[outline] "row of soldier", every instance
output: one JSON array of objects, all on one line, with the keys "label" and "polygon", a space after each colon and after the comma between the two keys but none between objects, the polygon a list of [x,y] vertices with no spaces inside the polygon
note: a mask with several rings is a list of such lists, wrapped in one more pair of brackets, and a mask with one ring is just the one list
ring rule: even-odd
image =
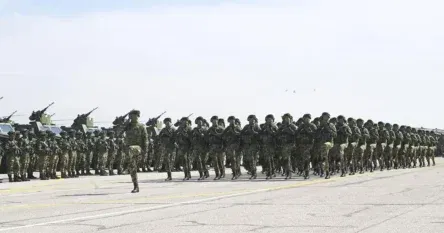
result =
[{"label": "row of soldier", "polygon": [[[296,172],[308,180],[310,167],[315,174],[328,178],[339,171],[343,177],[347,174],[353,175],[357,172],[373,171],[379,166],[380,170],[412,167],[430,165],[430,161],[435,164],[434,159],[438,137],[432,132],[427,132],[410,127],[380,122],[376,125],[370,120],[364,123],[362,119],[346,118],[342,116],[331,118],[327,112],[312,120],[310,114],[306,114],[295,123],[291,114],[285,114],[282,118],[282,122],[276,123],[273,115],[267,115],[264,123],[259,125],[255,115],[248,116],[248,124],[242,128],[240,120],[231,115],[228,119],[229,124],[226,128],[224,120],[213,115],[210,126],[201,116],[195,119],[196,127],[192,128],[189,118],[182,118],[175,129],[170,118],[164,118],[165,127],[157,135],[152,128],[148,130],[148,147],[137,160],[138,170],[147,171],[154,170],[167,172],[167,180],[171,180],[171,171],[184,170],[184,180],[191,179],[191,170],[199,170],[199,181],[209,177],[208,164],[212,164],[216,173],[215,180],[225,178],[225,166],[231,167],[232,179],[238,179],[241,174],[241,163],[251,176],[250,179],[257,179],[257,165],[261,165],[267,179],[271,179],[281,173],[287,180]],[[60,138],[49,132],[44,131],[35,136],[33,132],[9,132],[9,141],[4,144],[4,153],[7,157],[8,175],[10,181],[27,181],[34,178],[33,171],[40,170],[40,179],[59,179],[55,171],[60,170],[62,178],[77,177],[81,175],[91,175],[91,168],[99,175],[114,175],[114,166],[119,174],[123,174],[128,166],[125,159],[123,135],[114,135],[113,131],[82,134],[76,131],[62,132]]]}]

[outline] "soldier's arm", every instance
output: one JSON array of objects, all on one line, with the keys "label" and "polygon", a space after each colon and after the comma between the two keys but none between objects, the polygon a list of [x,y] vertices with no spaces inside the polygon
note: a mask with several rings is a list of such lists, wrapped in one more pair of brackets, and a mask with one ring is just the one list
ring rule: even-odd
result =
[{"label": "soldier's arm", "polygon": [[350,127],[347,125],[345,127],[345,132],[347,136],[351,136],[352,135],[352,131]]}]

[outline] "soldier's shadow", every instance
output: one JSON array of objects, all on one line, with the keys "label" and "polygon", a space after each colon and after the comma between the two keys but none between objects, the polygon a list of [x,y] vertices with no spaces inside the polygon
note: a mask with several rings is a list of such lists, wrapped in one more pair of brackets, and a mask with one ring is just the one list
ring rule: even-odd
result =
[{"label": "soldier's shadow", "polygon": [[[235,180],[231,180],[230,178],[225,178],[218,180],[212,180],[215,178],[208,178],[204,180],[197,180],[197,178],[196,178],[189,180],[184,180],[180,178],[174,178],[170,181],[166,181],[163,179],[155,179],[139,180],[139,183],[221,183],[219,182],[227,183],[246,182],[244,183],[253,182],[284,182],[289,181],[287,182],[296,181],[304,181],[303,177],[295,177],[291,179],[285,181],[285,177],[277,177],[272,179],[266,180],[265,177],[259,177],[250,181],[249,176],[244,176],[246,177],[241,177]],[[128,182],[117,182],[115,183],[120,183],[131,184],[132,182],[130,181]]]},{"label": "soldier's shadow", "polygon": [[64,195],[59,195],[59,197],[79,197],[94,196],[105,196],[114,194],[118,194],[116,193],[100,193],[94,194],[88,193],[90,194],[80,194]]}]

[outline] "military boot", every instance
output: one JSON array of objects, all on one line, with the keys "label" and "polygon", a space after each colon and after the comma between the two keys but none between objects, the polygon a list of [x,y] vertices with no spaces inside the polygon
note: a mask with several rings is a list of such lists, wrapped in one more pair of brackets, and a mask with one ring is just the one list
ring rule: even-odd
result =
[{"label": "military boot", "polygon": [[209,171],[207,170],[206,169],[204,173],[205,177],[205,178],[209,178],[210,174],[209,176]]},{"label": "military boot", "polygon": [[19,177],[18,175],[14,175],[14,182],[21,182],[22,181]]},{"label": "military boot", "polygon": [[14,182],[12,176],[13,175],[8,174],[9,183],[10,182]]},{"label": "military boot", "polygon": [[86,175],[88,175],[88,176],[92,175],[92,174],[88,168],[86,171]]},{"label": "military boot", "polygon": [[54,178],[52,179],[59,179],[61,178],[57,176],[56,172],[54,172],[53,175]]},{"label": "military boot", "polygon": [[346,176],[346,172],[345,169],[341,169],[341,176],[339,177],[345,177]]},{"label": "military boot", "polygon": [[310,178],[309,174],[309,170],[306,170],[304,175],[304,179],[309,179]]},{"label": "military boot", "polygon": [[171,181],[172,180],[172,176],[171,172],[167,172],[168,177],[164,180],[167,181]]},{"label": "military boot", "polygon": [[43,172],[40,176],[40,180],[47,180],[47,178],[45,174]]},{"label": "military boot", "polygon": [[186,170],[184,173],[184,176],[183,181],[188,180],[188,175]]},{"label": "military boot", "polygon": [[118,175],[122,175],[123,173],[121,169],[118,169],[117,173]]},{"label": "military boot", "polygon": [[292,172],[293,171],[290,170],[286,171],[286,172],[285,176],[286,174],[285,180],[288,180],[292,178]]},{"label": "military boot", "polygon": [[215,173],[216,176],[215,177],[213,180],[219,180],[220,179],[220,175],[219,170],[216,170]]},{"label": "military boot", "polygon": [[138,193],[139,191],[139,189],[138,182],[134,182],[133,185],[134,183],[134,189],[130,192],[133,193]]},{"label": "military boot", "polygon": [[22,174],[21,179],[23,181],[30,181],[26,176],[26,174]]},{"label": "military boot", "polygon": [[33,174],[33,172],[28,172],[28,178],[31,179],[37,179]]},{"label": "military boot", "polygon": [[188,171],[187,178],[187,180],[190,180],[192,178],[191,175],[191,171]]},{"label": "military boot", "polygon": [[202,171],[199,171],[199,176],[201,176],[197,179],[200,180],[204,180],[205,179],[204,174]]},{"label": "military boot", "polygon": [[220,178],[225,178],[225,170],[224,166],[221,170],[221,174]]},{"label": "military boot", "polygon": [[102,170],[100,174],[100,176],[108,176],[108,173],[104,170]]},{"label": "military boot", "polygon": [[325,179],[330,179],[330,171],[327,170],[326,172]]}]

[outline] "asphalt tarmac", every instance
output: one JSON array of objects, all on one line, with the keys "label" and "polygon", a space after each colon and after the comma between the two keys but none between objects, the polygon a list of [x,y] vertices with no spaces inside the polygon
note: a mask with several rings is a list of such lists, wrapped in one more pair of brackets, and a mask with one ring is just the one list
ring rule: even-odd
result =
[{"label": "asphalt tarmac", "polygon": [[140,193],[131,194],[132,186],[130,175],[105,177],[91,176],[68,179],[14,183],[0,183],[0,232],[64,233],[85,232],[104,232],[108,233],[133,232],[167,233],[196,232],[253,232],[257,233],[274,232],[284,233],[289,232],[316,232],[341,233],[370,232],[435,233],[444,232],[444,159],[436,158],[437,165],[423,168],[393,170],[343,177],[335,176],[328,180],[312,176],[310,180],[303,180],[300,176],[288,181],[280,177],[267,182],[263,175],[256,180],[250,182],[246,175],[241,180],[231,181],[228,177],[223,180],[216,181],[210,180],[196,181],[196,172],[192,181],[182,181],[182,173],[173,173],[173,181],[165,182],[166,173],[139,173]]}]

